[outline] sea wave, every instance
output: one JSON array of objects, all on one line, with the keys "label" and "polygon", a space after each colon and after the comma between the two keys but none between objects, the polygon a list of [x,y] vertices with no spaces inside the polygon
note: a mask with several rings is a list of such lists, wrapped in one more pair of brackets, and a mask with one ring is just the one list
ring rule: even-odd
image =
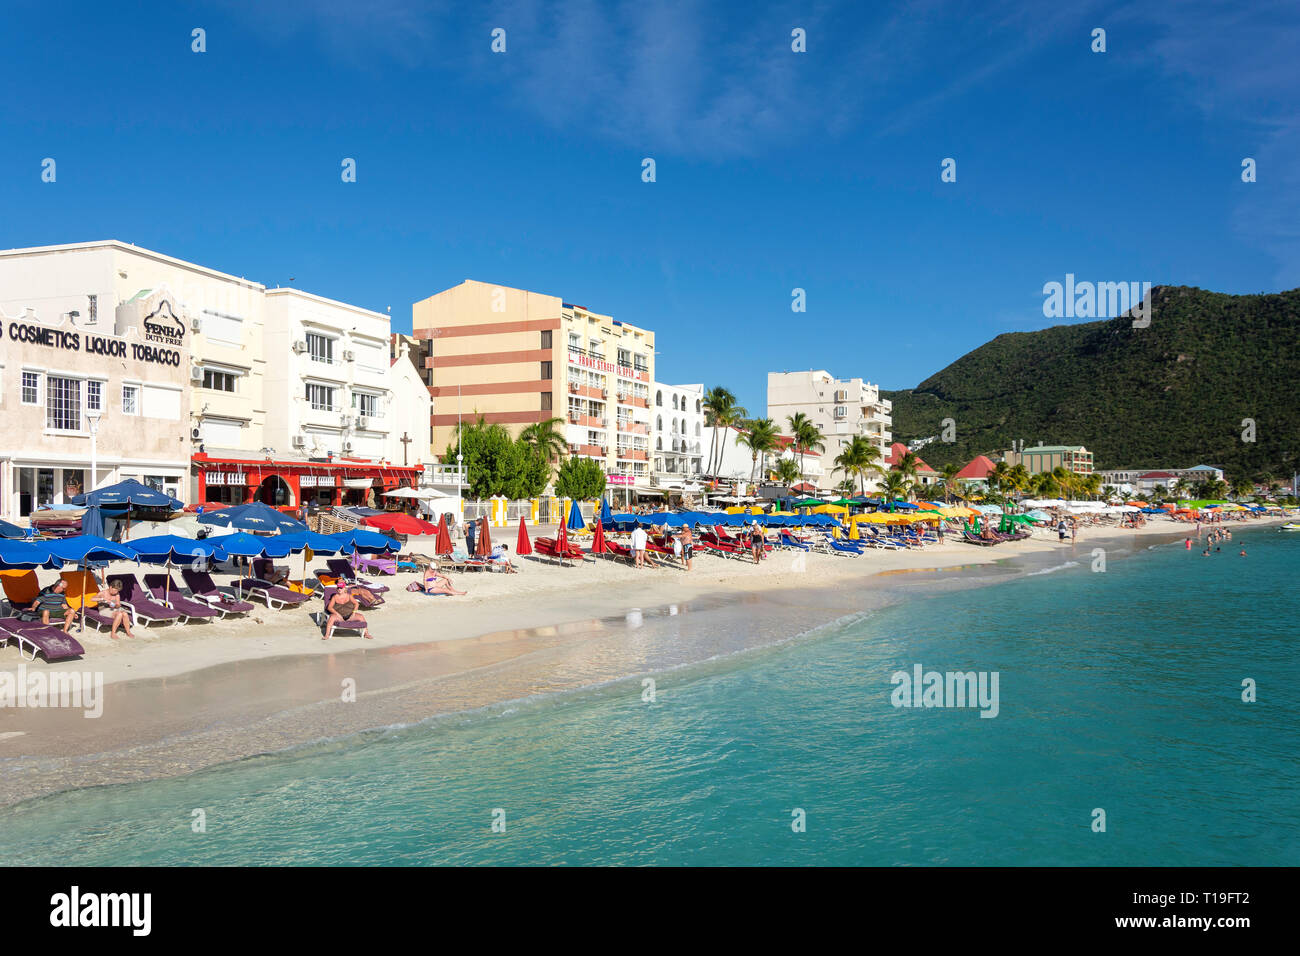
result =
[{"label": "sea wave", "polygon": [[1065,563],[1036,571],[1030,572],[1025,576],[1035,576],[1053,573],[1057,571],[1079,566],[1079,562],[1069,561]]}]

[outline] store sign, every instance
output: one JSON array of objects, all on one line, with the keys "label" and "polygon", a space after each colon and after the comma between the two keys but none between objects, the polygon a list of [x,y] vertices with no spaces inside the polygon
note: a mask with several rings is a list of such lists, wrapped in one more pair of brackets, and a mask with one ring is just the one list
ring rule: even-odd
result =
[{"label": "store sign", "polygon": [[639,371],[632,368],[618,365],[599,359],[570,352],[568,356],[570,364],[575,364],[581,367],[605,373],[613,373],[626,378],[631,378],[648,381],[649,377],[648,371]]},{"label": "store sign", "polygon": [[607,484],[618,486],[631,486],[635,484],[636,480],[635,476],[629,475],[608,475],[606,479]]},{"label": "store sign", "polygon": [[171,304],[166,300],[162,300],[154,312],[144,317],[143,322],[145,340],[178,346],[182,345],[185,332],[185,324],[173,313]]},{"label": "store sign", "polygon": [[[13,341],[39,345],[70,351],[79,351],[94,355],[102,355],[109,358],[127,358],[129,344],[121,340],[87,333],[71,332],[23,322],[11,321],[7,327],[8,337]],[[177,351],[148,344],[130,343],[130,357],[135,360],[176,367],[181,366],[181,354]]]}]

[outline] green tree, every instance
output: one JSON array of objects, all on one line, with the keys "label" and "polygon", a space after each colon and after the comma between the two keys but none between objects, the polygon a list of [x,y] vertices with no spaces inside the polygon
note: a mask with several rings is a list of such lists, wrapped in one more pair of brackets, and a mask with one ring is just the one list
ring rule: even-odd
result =
[{"label": "green tree", "polygon": [[[714,386],[705,396],[703,402],[706,423],[712,430],[709,464],[709,474],[716,477],[724,452],[723,440],[719,434],[720,430],[738,426],[747,416],[747,411],[737,404],[734,394],[722,386]],[[717,461],[715,465],[715,451]]]},{"label": "green tree", "polygon": [[579,500],[594,500],[602,497],[606,484],[606,475],[597,461],[587,458],[569,457],[561,463],[555,481],[555,492],[557,496]]},{"label": "green tree", "polygon": [[778,433],[775,423],[770,418],[762,418],[750,422],[747,430],[739,436],[738,442],[751,450],[753,463],[751,471],[751,484],[755,481],[760,456],[763,456],[765,466],[766,454],[776,448],[776,440]]},{"label": "green tree", "polygon": [[798,483],[802,476],[802,472],[798,463],[788,458],[781,458],[776,462],[772,472],[773,477],[778,481],[787,485]]},{"label": "green tree", "polygon": [[786,419],[793,439],[793,445],[799,457],[798,462],[800,477],[804,477],[804,458],[806,453],[813,452],[820,454],[825,451],[825,439],[823,434],[813,421],[804,413],[797,412]]},{"label": "green tree", "polygon": [[865,496],[865,481],[868,473],[881,471],[879,464],[881,457],[880,449],[864,436],[853,436],[834,461],[834,471],[843,472],[849,479],[855,476],[860,480],[861,492]]}]

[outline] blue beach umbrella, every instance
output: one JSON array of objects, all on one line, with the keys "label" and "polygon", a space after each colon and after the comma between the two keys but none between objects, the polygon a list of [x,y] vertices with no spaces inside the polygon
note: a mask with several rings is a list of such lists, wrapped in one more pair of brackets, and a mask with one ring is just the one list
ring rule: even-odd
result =
[{"label": "blue beach umbrella", "polygon": [[585,524],[582,517],[578,501],[575,499],[571,503],[567,524],[568,530],[581,530],[585,528]]},{"label": "blue beach umbrella", "polygon": [[83,534],[101,537],[105,537],[105,529],[101,507],[97,506],[89,506],[82,518],[81,529]]},{"label": "blue beach umbrella", "polygon": [[382,553],[400,550],[401,546],[397,541],[377,531],[361,528],[339,532],[328,537],[337,538],[350,544],[358,553]]},{"label": "blue beach umbrella", "polygon": [[237,532],[233,534],[222,536],[219,541],[219,548],[231,557],[254,558],[266,557],[277,558],[285,557],[304,548],[305,544],[296,542],[288,535],[259,536],[243,532]]},{"label": "blue beach umbrella", "polygon": [[[204,513],[198,519],[198,523],[226,527],[233,527],[243,531],[274,532],[292,532],[307,531],[306,525],[261,502],[255,502]],[[283,555],[271,555],[277,557]]]},{"label": "blue beach umbrella", "polygon": [[183,504],[177,499],[133,479],[129,479],[110,486],[78,495],[71,499],[71,503],[78,506],[93,506],[113,508],[148,507],[179,510]]},{"label": "blue beach umbrella", "polygon": [[173,562],[194,564],[200,561],[205,563],[210,560],[223,560],[228,556],[219,542],[225,539],[193,539],[178,535],[163,534],[132,541],[131,547],[137,552],[140,561],[152,564],[165,564],[167,571],[164,600],[169,600],[171,577],[170,573]]},{"label": "blue beach umbrella", "polygon": [[603,526],[608,527],[614,523],[614,519],[610,505],[607,499],[602,498],[601,505],[600,519]]},{"label": "blue beach umbrella", "polygon": [[0,538],[7,539],[18,539],[30,537],[29,529],[25,529],[0,519]]},{"label": "blue beach umbrella", "polygon": [[[52,556],[62,561],[75,563],[83,573],[91,562],[106,562],[115,559],[138,559],[137,553],[129,545],[115,543],[98,536],[83,534],[49,542],[47,546]],[[81,602],[81,626],[84,631],[85,602],[84,595]]]},{"label": "blue beach umbrella", "polygon": [[43,545],[29,542],[0,538],[0,567],[17,568],[57,567],[62,563],[60,559],[53,556],[48,548]]}]

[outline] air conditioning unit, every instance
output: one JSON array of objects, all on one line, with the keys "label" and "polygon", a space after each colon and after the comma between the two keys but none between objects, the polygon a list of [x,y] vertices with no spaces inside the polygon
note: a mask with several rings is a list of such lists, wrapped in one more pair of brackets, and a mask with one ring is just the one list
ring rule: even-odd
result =
[{"label": "air conditioning unit", "polygon": [[192,366],[190,370],[190,377],[192,382],[201,383],[204,379],[204,370],[198,366]]},{"label": "air conditioning unit", "polygon": [[202,322],[200,317],[194,317],[191,321],[191,330],[196,333],[202,331]]},{"label": "air conditioning unit", "polygon": [[346,441],[342,445],[342,449],[344,453],[351,453],[353,449],[353,443]]},{"label": "air conditioning unit", "polygon": [[301,353],[307,351],[307,343],[303,340],[298,340],[293,342],[292,347],[292,351],[296,353]]},{"label": "air conditioning unit", "polygon": [[191,430],[191,438],[193,441],[197,441],[201,440],[202,434],[200,427],[193,427]]},{"label": "air conditioning unit", "polygon": [[305,437],[301,435],[295,435],[292,439],[293,448],[303,448],[306,444]]},{"label": "air conditioning unit", "polygon": [[367,429],[369,426],[369,421],[368,417],[364,416],[357,417],[357,427],[360,429]]},{"label": "air conditioning unit", "polygon": [[348,362],[354,361],[355,357],[355,353],[350,350],[343,350],[342,355],[343,361]]}]

